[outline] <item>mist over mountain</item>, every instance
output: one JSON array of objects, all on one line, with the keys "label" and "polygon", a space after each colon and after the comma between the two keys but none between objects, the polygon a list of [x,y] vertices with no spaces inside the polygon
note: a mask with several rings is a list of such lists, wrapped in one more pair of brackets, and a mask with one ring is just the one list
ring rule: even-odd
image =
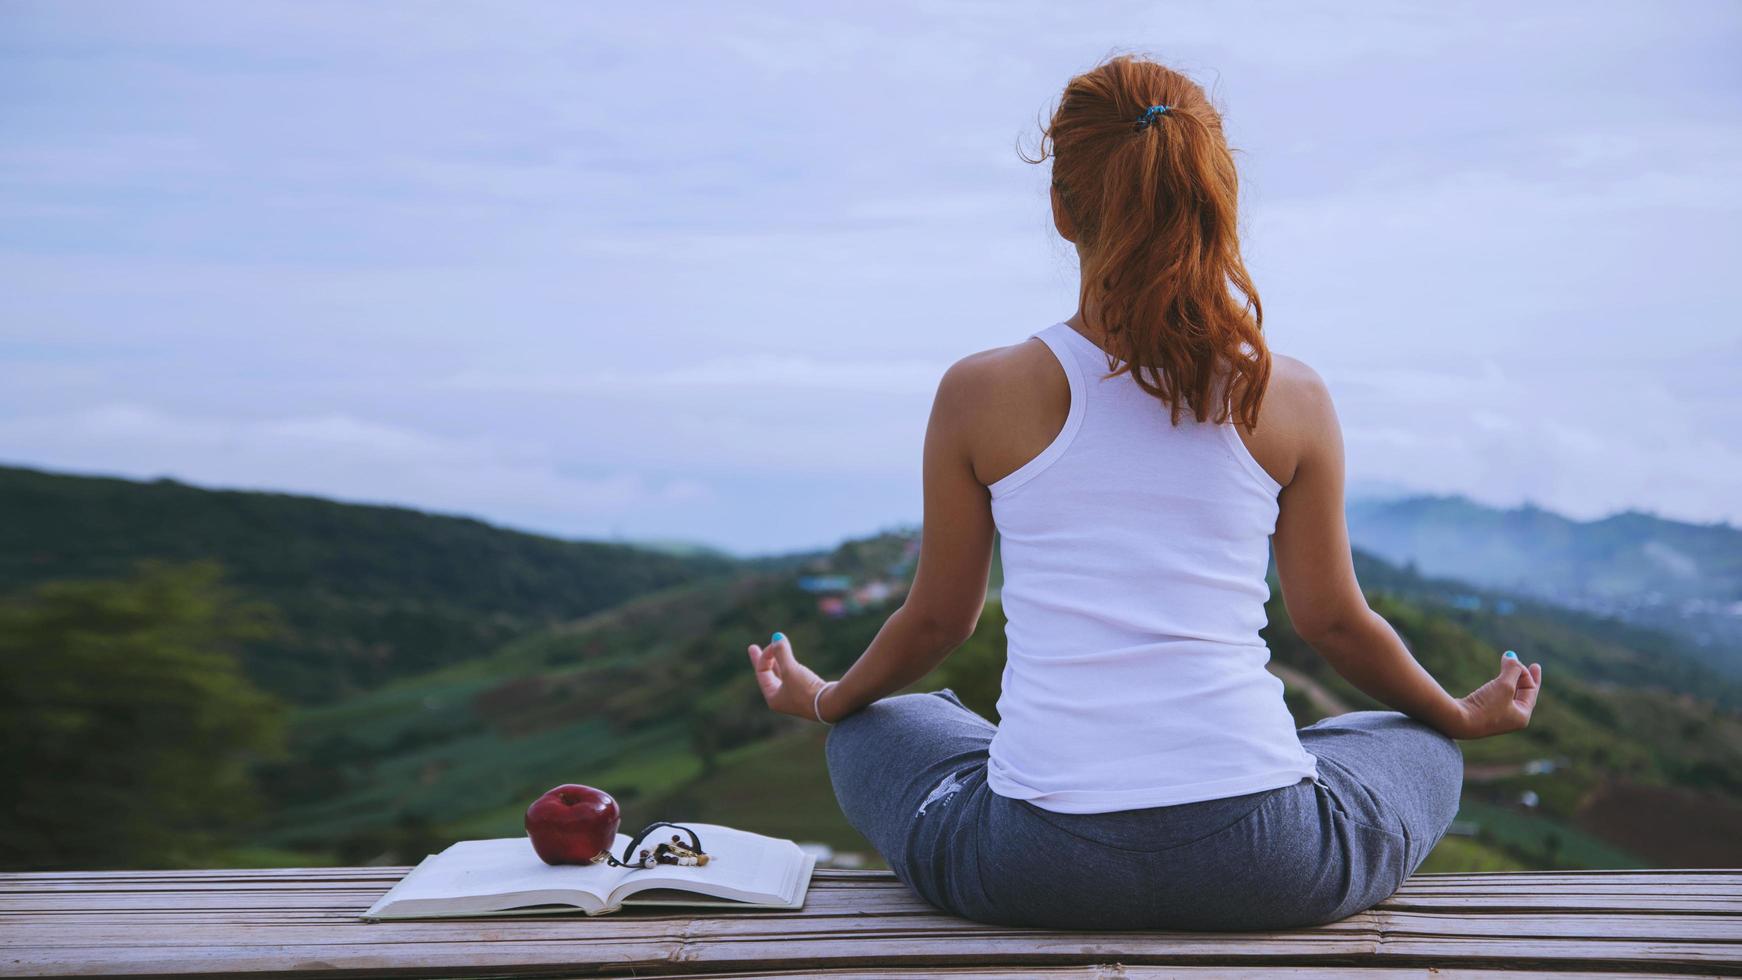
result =
[{"label": "mist over mountain", "polygon": [[1410,566],[1426,575],[1455,579],[1678,634],[1707,651],[1712,664],[1742,673],[1742,530],[1725,523],[1693,524],[1633,511],[1582,522],[1531,505],[1501,510],[1455,496],[1414,496],[1395,499],[1355,499],[1348,508],[1351,537],[1356,546],[1395,564]]}]

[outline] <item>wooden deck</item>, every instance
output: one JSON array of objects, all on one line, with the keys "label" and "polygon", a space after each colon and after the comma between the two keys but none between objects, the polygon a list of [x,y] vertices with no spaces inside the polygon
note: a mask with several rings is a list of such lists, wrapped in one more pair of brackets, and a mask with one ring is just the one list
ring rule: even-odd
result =
[{"label": "wooden deck", "polygon": [[1742,974],[1742,871],[1611,872],[1417,876],[1376,909],[1326,927],[1262,934],[1049,932],[984,926],[937,913],[916,899],[886,872],[818,871],[804,911],[715,914],[635,910],[596,918],[550,916],[367,924],[356,917],[404,873],[403,867],[0,875],[0,975],[189,974],[434,977],[607,976],[663,977],[790,976],[864,977],[1005,976],[1080,978],[1214,977],[1258,973],[1305,977],[1495,975],[1552,971],[1563,975]]}]

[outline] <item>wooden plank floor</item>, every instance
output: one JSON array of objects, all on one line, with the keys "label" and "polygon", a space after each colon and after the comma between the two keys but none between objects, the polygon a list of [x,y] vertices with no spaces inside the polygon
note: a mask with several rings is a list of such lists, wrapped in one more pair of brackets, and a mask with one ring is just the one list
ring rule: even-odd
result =
[{"label": "wooden plank floor", "polygon": [[1742,871],[1612,872],[1422,875],[1375,909],[1325,927],[1257,934],[1052,932],[986,926],[937,913],[884,872],[818,871],[803,911],[630,910],[612,915],[366,923],[356,917],[405,872],[403,868],[0,874],[0,974],[8,975],[531,976],[725,977],[729,976],[1142,978],[1270,975],[1306,977],[1499,975],[1553,971],[1561,975],[1742,974]]}]

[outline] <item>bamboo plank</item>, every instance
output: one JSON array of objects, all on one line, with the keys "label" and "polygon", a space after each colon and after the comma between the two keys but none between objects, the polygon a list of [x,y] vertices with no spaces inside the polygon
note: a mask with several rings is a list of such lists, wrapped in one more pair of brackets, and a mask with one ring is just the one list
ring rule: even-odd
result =
[{"label": "bamboo plank", "polygon": [[998,940],[954,944],[946,951],[892,939],[873,944],[842,944],[825,939],[796,942],[733,942],[677,937],[664,941],[593,946],[568,943],[513,944],[437,943],[391,950],[370,944],[342,944],[318,947],[238,946],[192,950],[155,947],[49,949],[15,947],[6,952],[0,966],[19,975],[72,975],[100,973],[143,975],[215,973],[273,975],[304,973],[407,973],[444,976],[548,973],[554,970],[641,975],[656,969],[692,972],[874,966],[903,968],[924,974],[945,966],[1038,967],[1103,962],[1156,965],[1325,966],[1447,966],[1612,971],[1618,968],[1667,972],[1735,970],[1739,949],[1715,950],[1709,944],[1540,941],[1499,947],[1485,940],[1426,940],[1260,943],[1245,947],[1184,943],[1168,947],[1076,941],[1013,944]]},{"label": "bamboo plank", "polygon": [[[196,883],[227,884],[268,883],[318,886],[327,881],[352,881],[364,884],[388,884],[399,880],[410,868],[316,868],[312,869],[267,869],[236,871],[25,872],[0,873],[0,889],[34,890],[59,886],[88,888],[110,883],[126,885]],[[1487,887],[1505,889],[1524,887],[1609,887],[1692,886],[1708,883],[1727,887],[1742,883],[1742,870],[1720,869],[1690,869],[1673,871],[1521,872],[1416,875],[1404,882],[1403,888]],[[901,884],[891,872],[823,869],[813,873],[813,888],[844,887],[858,888],[870,884]]]},{"label": "bamboo plank", "polygon": [[943,976],[1055,975],[1060,977],[1232,976],[1288,968],[1313,977],[1376,969],[1400,976],[1447,975],[1447,967],[1493,977],[1506,970],[1658,973],[1742,973],[1742,874],[1735,871],[1419,875],[1374,909],[1326,926],[1272,933],[1100,933],[1013,929],[971,922],[933,910],[887,872],[819,871],[803,911],[630,910],[605,917],[535,916],[365,924],[355,917],[404,874],[405,868],[309,870],[39,873],[0,875],[0,975],[135,974],[463,976],[468,975],[726,975]]},{"label": "bamboo plank", "polygon": [[[332,924],[358,924],[357,915],[368,903],[358,902],[336,907],[278,904],[263,899],[246,908],[131,905],[126,907],[46,904],[38,907],[0,911],[0,929],[8,923],[58,922],[67,927],[96,920],[169,923],[202,921],[207,922],[304,921]],[[1447,916],[1461,916],[1478,923],[1506,917],[1548,915],[1665,917],[1692,916],[1715,920],[1742,917],[1742,901],[1715,908],[1707,902],[1677,903],[1666,899],[1658,908],[1642,909],[1599,902],[1579,903],[1562,901],[1535,903],[1522,900],[1500,905],[1482,905],[1389,903],[1370,911]],[[806,910],[806,917],[814,920],[873,919],[907,915],[944,915],[919,906],[891,903],[887,905]],[[624,912],[618,916],[661,915],[680,918],[691,913],[681,910]],[[780,912],[747,910],[735,915],[759,919],[776,918]],[[579,918],[575,915],[526,917],[529,921],[550,922],[560,918]]]},{"label": "bamboo plank", "polygon": [[[932,977],[1007,978],[1035,978],[1039,980],[1154,980],[1181,977],[1191,980],[1229,980],[1254,977],[1303,978],[1307,980],[1337,980],[1351,976],[1349,967],[1267,967],[1260,969],[1213,966],[1153,966],[1133,964],[1104,963],[1069,967],[1030,967],[1017,970],[1001,967],[933,967],[925,974]],[[642,975],[641,980],[745,980],[752,978],[819,977],[831,980],[912,980],[913,971],[896,968],[828,968],[790,971]],[[1358,976],[1372,980],[1512,980],[1541,977],[1536,971],[1438,969],[1433,967],[1360,969]],[[1676,976],[1672,974],[1557,972],[1553,974],[1555,980],[1620,980],[1624,978]]]},{"label": "bamboo plank", "polygon": [[915,942],[950,942],[960,938],[1001,937],[1013,942],[1064,941],[1086,937],[1166,937],[1166,941],[1197,941],[1246,944],[1265,937],[1330,937],[1377,932],[1389,936],[1436,938],[1484,937],[1497,943],[1540,939],[1714,942],[1742,945],[1742,920],[1720,916],[1581,914],[1481,917],[1371,910],[1338,922],[1305,930],[1265,933],[1102,933],[1017,929],[984,925],[949,916],[916,914],[830,920],[801,915],[661,916],[656,918],[549,916],[363,923],[347,921],[230,921],[194,920],[148,928],[141,922],[109,920],[68,928],[63,920],[20,918],[6,922],[2,935],[15,944],[74,947],[102,944],[182,947],[226,944],[251,936],[267,936],[278,945],[319,945],[335,941],[385,944],[425,942],[626,941],[682,933],[747,940],[824,938],[845,943],[898,935]]},{"label": "bamboo plank", "polygon": [[[52,895],[87,896],[246,896],[252,894],[280,896],[297,895],[326,899],[348,899],[362,895],[379,896],[398,879],[309,881],[295,882],[252,881],[218,884],[190,884],[137,878],[98,885],[55,882],[34,886],[0,886],[0,902],[15,906]],[[1631,886],[1530,883],[1520,882],[1501,887],[1494,884],[1451,886],[1408,883],[1387,901],[1422,901],[1442,897],[1514,899],[1524,896],[1548,898],[1556,896],[1638,898],[1644,906],[1666,896],[1726,899],[1742,895],[1742,875],[1729,880],[1720,879]],[[896,895],[910,895],[904,884],[893,880],[861,883],[813,882],[810,894],[814,897]]]},{"label": "bamboo plank", "polygon": [[[141,879],[156,881],[262,881],[266,879],[292,879],[297,882],[324,879],[347,879],[391,884],[407,875],[410,867],[316,867],[310,869],[157,870],[69,870],[65,872],[0,872],[0,888],[14,884],[97,883],[102,880],[135,883]],[[1682,869],[1674,870],[1579,870],[1572,872],[1459,872],[1455,874],[1417,874],[1403,884],[1405,889],[1446,884],[1491,884],[1505,888],[1527,888],[1533,884],[1613,884],[1630,882],[1640,884],[1687,884],[1698,879],[1728,879],[1728,884],[1742,884],[1742,869]],[[836,883],[861,884],[876,880],[899,885],[898,878],[886,870],[816,869],[812,887]]]}]

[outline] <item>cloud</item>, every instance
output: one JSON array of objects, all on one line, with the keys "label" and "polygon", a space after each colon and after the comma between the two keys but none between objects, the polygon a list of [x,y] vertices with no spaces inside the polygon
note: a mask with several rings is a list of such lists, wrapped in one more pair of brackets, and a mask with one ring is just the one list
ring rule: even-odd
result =
[{"label": "cloud", "polygon": [[1733,70],[1742,7],[1724,3],[1517,5],[1128,3],[830,7],[784,1],[752,7],[262,2],[242,5],[144,2],[89,12],[50,3],[8,6],[0,106],[0,454],[24,462],[399,501],[576,533],[686,534],[752,548],[815,545],[918,514],[919,449],[929,397],[944,366],[970,351],[1016,342],[1075,308],[1075,255],[1050,232],[1044,172],[1014,155],[1068,77],[1117,47],[1155,51],[1213,86],[1241,155],[1247,247],[1277,349],[1307,359],[1331,382],[1348,426],[1353,473],[1567,508],[1653,507],[1687,517],[1742,519],[1734,268],[1742,254],[1742,89]]},{"label": "cloud", "polygon": [[1437,493],[1456,492],[1497,505],[1547,504],[1574,517],[1593,518],[1631,507],[1704,520],[1742,518],[1726,504],[1742,484],[1742,448],[1685,421],[1715,398],[1720,431],[1742,421],[1742,409],[1728,393],[1682,389],[1642,378],[1637,372],[1539,364],[1525,368],[1492,361],[1479,371],[1433,370],[1353,372],[1329,379],[1344,423],[1350,471],[1368,480],[1398,483]]},{"label": "cloud", "polygon": [[580,370],[573,373],[515,373],[463,372],[446,382],[454,388],[471,391],[508,391],[520,393],[612,395],[641,399],[657,393],[663,397],[675,392],[763,391],[842,392],[904,395],[929,394],[948,365],[924,360],[878,361],[824,360],[802,355],[764,353],[714,359],[687,366],[653,366],[636,372],[604,372]]},{"label": "cloud", "polygon": [[140,405],[116,403],[60,416],[25,417],[0,421],[0,458],[83,472],[102,472],[138,478],[172,475],[193,482],[226,487],[282,490],[360,501],[415,504],[424,508],[458,513],[536,515],[549,526],[605,528],[640,511],[709,499],[711,491],[703,481],[687,478],[655,480],[630,472],[576,476],[533,446],[486,439],[452,439],[338,415],[244,419],[175,416]]}]

